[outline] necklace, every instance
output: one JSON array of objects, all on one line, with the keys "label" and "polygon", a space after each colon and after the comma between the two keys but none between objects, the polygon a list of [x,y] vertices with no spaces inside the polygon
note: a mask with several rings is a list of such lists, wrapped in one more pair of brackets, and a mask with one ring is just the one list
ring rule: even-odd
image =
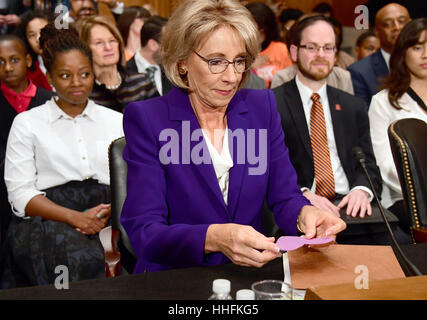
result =
[{"label": "necklace", "polygon": [[[114,85],[108,86],[104,86],[109,90],[115,90],[119,88],[122,83],[122,78],[119,72],[117,72],[118,83]],[[102,85],[101,84],[97,79],[95,80],[98,85]]]}]

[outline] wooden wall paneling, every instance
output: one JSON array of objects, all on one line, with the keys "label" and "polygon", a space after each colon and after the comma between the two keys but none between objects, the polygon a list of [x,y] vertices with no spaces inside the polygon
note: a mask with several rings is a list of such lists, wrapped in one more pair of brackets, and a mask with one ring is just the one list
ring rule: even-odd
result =
[{"label": "wooden wall paneling", "polygon": [[359,14],[354,13],[355,9],[358,5],[362,5],[366,3],[366,0],[348,0],[344,1],[340,0],[333,0],[333,4],[332,4],[334,12],[334,15],[339,22],[344,26],[350,27],[354,27],[354,22],[356,18]]},{"label": "wooden wall paneling", "polygon": [[183,0],[122,0],[125,4],[125,6],[129,6],[149,4],[156,10],[159,15],[165,17],[169,17],[172,12]]},{"label": "wooden wall paneling", "polygon": [[288,7],[289,8],[298,9],[304,12],[304,13],[308,13],[311,12],[314,7],[318,4],[324,2],[329,3],[332,7],[333,5],[333,0],[287,0],[286,3]]}]

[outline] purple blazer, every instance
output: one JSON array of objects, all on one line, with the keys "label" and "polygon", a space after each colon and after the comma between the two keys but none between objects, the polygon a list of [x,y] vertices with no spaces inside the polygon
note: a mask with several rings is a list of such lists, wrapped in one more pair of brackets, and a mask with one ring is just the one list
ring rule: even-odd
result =
[{"label": "purple blazer", "polygon": [[[223,264],[230,261],[223,253],[204,254],[205,233],[210,224],[231,223],[250,225],[262,233],[262,209],[265,198],[274,213],[277,225],[288,235],[297,235],[296,222],[301,207],[311,204],[300,192],[295,171],[290,161],[274,96],[271,90],[259,90],[241,89],[235,94],[227,109],[228,128],[234,134],[229,136],[229,144],[234,164],[229,173],[228,207],[226,206],[212,164],[205,161],[199,165],[194,154],[210,156],[202,135],[196,135],[190,139],[191,133],[196,133],[200,127],[186,92],[175,87],[168,95],[132,103],[126,107],[124,115],[124,126],[126,145],[123,156],[128,165],[127,194],[121,216],[121,222],[127,232],[138,259],[134,273],[198,266]],[[251,154],[262,155],[257,164]],[[232,137],[244,133],[247,144],[244,139]],[[167,165],[164,156],[174,160]]]}]

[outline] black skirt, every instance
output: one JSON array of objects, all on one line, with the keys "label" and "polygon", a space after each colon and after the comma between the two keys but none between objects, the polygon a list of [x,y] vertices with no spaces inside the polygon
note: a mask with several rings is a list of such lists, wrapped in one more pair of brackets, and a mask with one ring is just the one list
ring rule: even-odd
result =
[{"label": "black skirt", "polygon": [[[39,285],[53,284],[58,277],[62,277],[60,283],[67,281],[77,281],[105,277],[104,254],[98,235],[85,235],[78,231],[72,226],[65,223],[35,217],[28,219],[13,217],[9,227],[6,241],[2,248],[2,267],[0,271],[0,288],[8,288]],[[60,205],[74,210],[81,211],[94,207],[101,203],[110,203],[110,187],[99,183],[95,180],[89,179],[84,181],[71,181],[63,185],[44,190],[47,198]]]}]

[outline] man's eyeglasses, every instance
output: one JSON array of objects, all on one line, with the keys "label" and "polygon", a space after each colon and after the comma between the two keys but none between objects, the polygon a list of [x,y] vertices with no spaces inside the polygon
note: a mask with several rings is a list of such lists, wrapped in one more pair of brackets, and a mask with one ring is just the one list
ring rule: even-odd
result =
[{"label": "man's eyeglasses", "polygon": [[224,72],[227,68],[229,64],[233,64],[233,66],[236,72],[241,73],[245,72],[245,71],[249,70],[250,66],[249,59],[245,57],[241,57],[237,58],[233,61],[228,61],[227,59],[223,58],[219,58],[207,59],[202,56],[195,51],[193,50],[194,53],[208,64],[208,67],[211,73],[216,74],[218,74]]},{"label": "man's eyeglasses", "polygon": [[300,48],[306,49],[309,53],[313,53],[321,51],[319,50],[322,49],[323,49],[324,53],[327,54],[332,54],[336,52],[336,46],[332,44],[327,44],[323,46],[320,46],[314,43],[309,43],[305,45],[299,45],[299,49]]}]

